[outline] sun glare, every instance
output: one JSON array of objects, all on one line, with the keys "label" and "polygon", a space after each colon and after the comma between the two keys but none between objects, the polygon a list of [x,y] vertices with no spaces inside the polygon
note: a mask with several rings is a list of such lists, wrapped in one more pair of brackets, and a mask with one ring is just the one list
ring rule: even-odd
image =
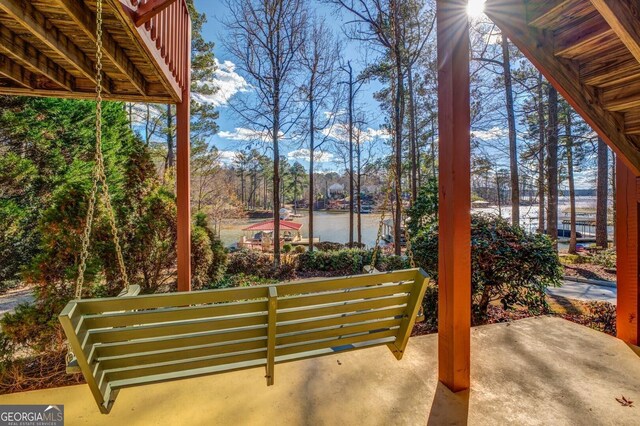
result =
[{"label": "sun glare", "polygon": [[472,18],[478,18],[484,13],[485,3],[486,0],[468,0],[467,10],[467,14]]}]

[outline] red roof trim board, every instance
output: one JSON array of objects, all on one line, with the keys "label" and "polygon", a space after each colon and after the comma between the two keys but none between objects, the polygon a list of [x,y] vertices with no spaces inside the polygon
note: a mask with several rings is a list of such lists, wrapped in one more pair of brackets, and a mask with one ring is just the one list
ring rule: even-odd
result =
[{"label": "red roof trim board", "polygon": [[[243,229],[243,231],[274,231],[275,220],[269,220],[255,224]],[[289,230],[298,231],[304,226],[300,223],[293,222],[280,220],[280,230],[283,231]]]}]

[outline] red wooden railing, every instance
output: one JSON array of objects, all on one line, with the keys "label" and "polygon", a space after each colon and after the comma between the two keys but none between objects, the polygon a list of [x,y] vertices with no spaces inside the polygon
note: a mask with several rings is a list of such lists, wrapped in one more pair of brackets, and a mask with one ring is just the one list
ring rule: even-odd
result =
[{"label": "red wooden railing", "polygon": [[144,11],[144,15],[138,14],[139,23],[144,26],[160,55],[164,60],[169,70],[175,79],[179,87],[184,88],[186,74],[191,67],[186,62],[188,56],[184,54],[184,49],[188,42],[190,35],[190,18],[186,0],[131,0],[131,4],[139,11]]}]

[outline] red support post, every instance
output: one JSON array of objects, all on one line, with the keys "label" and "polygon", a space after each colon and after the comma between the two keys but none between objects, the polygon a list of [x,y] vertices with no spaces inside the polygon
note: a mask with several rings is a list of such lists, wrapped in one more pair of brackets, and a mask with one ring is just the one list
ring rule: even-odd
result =
[{"label": "red support post", "polygon": [[638,247],[640,238],[639,227],[639,206],[640,196],[639,191],[640,187],[638,179],[617,155],[616,169],[616,224],[617,278],[617,336],[628,344],[640,345],[640,330],[638,319],[640,312],[640,279],[639,258],[640,254]]},{"label": "red support post", "polygon": [[177,104],[176,123],[176,139],[177,143],[176,172],[177,202],[177,257],[178,291],[191,291],[191,227],[190,182],[190,86],[191,80],[190,76],[191,54],[191,23],[184,28],[187,32],[186,43],[179,48],[187,50],[180,53],[186,56],[185,71],[185,76],[182,88],[182,101]]},{"label": "red support post", "polygon": [[437,0],[438,97],[439,119],[439,209],[438,346],[439,380],[451,390],[455,392],[469,389],[470,383],[471,274],[471,224],[470,211],[471,207],[470,180],[470,96],[469,67],[469,30],[466,9],[468,0]]}]

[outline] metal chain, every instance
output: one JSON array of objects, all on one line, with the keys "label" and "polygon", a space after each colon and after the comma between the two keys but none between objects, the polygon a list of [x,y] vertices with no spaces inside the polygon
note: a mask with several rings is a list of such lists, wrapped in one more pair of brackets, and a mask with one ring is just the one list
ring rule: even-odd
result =
[{"label": "metal chain", "polygon": [[102,185],[103,197],[113,237],[119,268],[125,289],[129,291],[129,282],[120,244],[114,211],[111,202],[105,171],[102,149],[102,116],[103,66],[102,62],[103,56],[102,52],[103,44],[103,0],[97,0],[96,5],[96,72],[95,76],[96,84],[96,118],[95,123],[96,129],[95,162],[93,173],[93,184],[90,196],[82,242],[82,248],[78,270],[78,276],[76,284],[75,299],[81,299],[84,282],[84,277],[89,250],[90,239],[95,211],[95,205],[99,181]]}]

